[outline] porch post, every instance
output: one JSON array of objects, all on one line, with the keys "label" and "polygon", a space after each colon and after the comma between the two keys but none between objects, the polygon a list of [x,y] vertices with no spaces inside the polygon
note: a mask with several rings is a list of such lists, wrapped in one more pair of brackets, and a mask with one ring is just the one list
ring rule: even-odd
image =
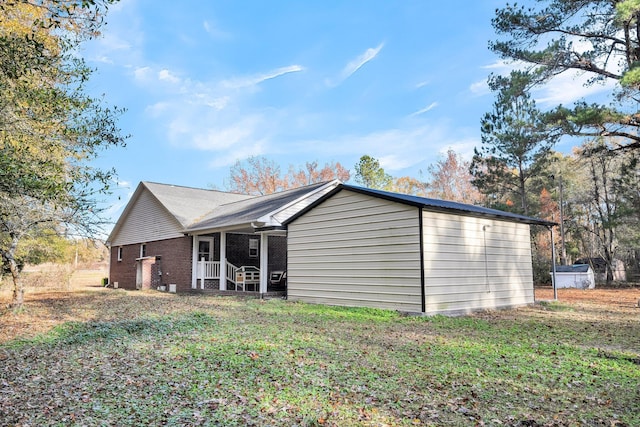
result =
[{"label": "porch post", "polygon": [[197,285],[197,267],[198,245],[198,236],[194,235],[192,237],[192,283],[191,285],[192,289],[196,289]]},{"label": "porch post", "polygon": [[267,292],[268,276],[268,234],[264,233],[261,233],[260,246],[260,293],[263,294]]},{"label": "porch post", "polygon": [[220,232],[220,242],[219,240],[220,248],[220,279],[219,289],[223,291],[227,289],[227,272],[226,267],[227,269],[226,248],[226,232],[222,231],[224,232]]}]

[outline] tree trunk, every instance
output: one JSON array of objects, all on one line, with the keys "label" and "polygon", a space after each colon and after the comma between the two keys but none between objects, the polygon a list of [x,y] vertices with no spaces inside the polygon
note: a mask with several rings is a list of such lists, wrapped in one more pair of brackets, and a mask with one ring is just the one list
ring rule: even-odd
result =
[{"label": "tree trunk", "polygon": [[11,243],[7,251],[2,254],[2,257],[8,266],[12,277],[13,287],[11,303],[8,305],[12,308],[17,309],[21,308],[24,302],[24,286],[20,277],[20,269],[16,263],[15,256],[19,239],[16,235],[13,235]]},{"label": "tree trunk", "polygon": [[24,287],[23,283],[20,278],[20,273],[17,265],[14,259],[12,257],[9,261],[9,265],[13,283],[12,302],[11,300],[10,306],[15,309],[21,308],[24,302]]},{"label": "tree trunk", "polygon": [[528,206],[526,194],[526,185],[525,181],[526,181],[524,169],[524,165],[520,161],[519,168],[519,174],[518,178],[519,184],[519,190],[521,198],[521,203],[522,211],[524,215],[528,215]]}]

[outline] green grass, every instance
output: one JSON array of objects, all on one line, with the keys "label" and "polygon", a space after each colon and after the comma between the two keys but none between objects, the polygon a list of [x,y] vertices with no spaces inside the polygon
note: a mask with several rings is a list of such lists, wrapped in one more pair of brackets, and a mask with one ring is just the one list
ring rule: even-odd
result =
[{"label": "green grass", "polygon": [[169,296],[152,293],[107,291],[93,294],[86,304],[97,312],[90,322],[66,322],[39,336],[10,340],[0,347],[0,425],[174,426],[205,425],[304,425],[523,425],[640,425],[638,409],[640,376],[640,333],[632,318],[611,316],[610,322],[595,324],[589,313],[549,310],[549,306],[463,317],[403,317],[392,311],[330,307],[278,301],[241,300],[200,296]]}]

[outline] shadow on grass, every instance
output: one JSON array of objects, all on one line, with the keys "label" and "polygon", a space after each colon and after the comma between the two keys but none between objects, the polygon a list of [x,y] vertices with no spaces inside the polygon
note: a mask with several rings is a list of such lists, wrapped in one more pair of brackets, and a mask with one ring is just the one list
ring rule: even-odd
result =
[{"label": "shadow on grass", "polygon": [[126,319],[115,321],[92,321],[84,322],[72,321],[56,326],[50,331],[32,338],[13,340],[4,344],[3,347],[18,348],[27,345],[80,345],[102,341],[109,341],[125,339],[129,337],[135,338],[144,337],[162,337],[173,334],[198,330],[209,327],[217,322],[216,318],[203,312],[193,311],[195,312],[172,316],[139,318],[135,319]]}]

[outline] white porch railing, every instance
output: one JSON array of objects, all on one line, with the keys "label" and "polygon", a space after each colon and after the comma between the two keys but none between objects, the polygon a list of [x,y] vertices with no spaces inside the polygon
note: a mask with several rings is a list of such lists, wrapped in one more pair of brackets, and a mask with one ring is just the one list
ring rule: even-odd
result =
[{"label": "white porch railing", "polygon": [[202,260],[198,262],[198,279],[218,279],[220,276],[220,261],[206,261]]},{"label": "white porch railing", "polygon": [[[226,264],[226,279],[235,285],[237,290],[239,286],[242,290],[246,290],[245,284],[254,284],[259,283],[259,269],[255,267],[238,267],[228,262]],[[199,281],[199,288],[204,290],[204,281],[208,279],[215,279],[224,280],[224,278],[220,276],[220,261],[206,261],[203,259],[197,262],[197,271],[196,280]],[[239,270],[244,273],[240,275],[237,274]],[[241,283],[239,283],[238,278],[241,278]]]},{"label": "white porch railing", "polygon": [[236,273],[238,269],[236,266],[228,262],[226,264],[226,273],[227,280],[231,281],[232,283],[236,284]]}]

